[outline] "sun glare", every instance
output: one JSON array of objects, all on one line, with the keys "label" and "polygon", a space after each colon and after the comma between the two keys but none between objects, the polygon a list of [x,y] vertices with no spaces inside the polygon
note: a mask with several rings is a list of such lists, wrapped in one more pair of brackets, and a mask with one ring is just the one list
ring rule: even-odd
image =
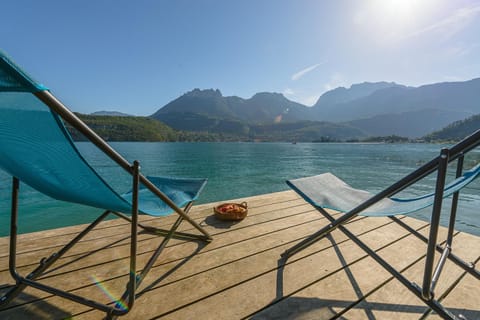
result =
[{"label": "sun glare", "polygon": [[411,14],[414,6],[415,1],[411,0],[383,0],[378,3],[384,7],[384,11],[389,11],[389,13],[399,16],[405,16]]},{"label": "sun glare", "polygon": [[377,14],[380,19],[386,19],[392,23],[401,25],[413,20],[417,19],[422,13],[422,1],[406,0],[382,0],[374,2],[374,10]]},{"label": "sun glare", "polygon": [[377,43],[390,44],[395,43],[400,39],[404,39],[406,35],[410,34],[422,26],[430,14],[432,8],[433,0],[372,0],[368,2],[364,2],[363,8],[358,11],[354,19],[355,23],[363,27],[364,32]]}]

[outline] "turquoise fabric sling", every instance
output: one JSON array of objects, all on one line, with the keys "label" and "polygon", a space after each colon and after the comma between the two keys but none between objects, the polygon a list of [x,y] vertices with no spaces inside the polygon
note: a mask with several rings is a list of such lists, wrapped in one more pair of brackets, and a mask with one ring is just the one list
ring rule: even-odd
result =
[{"label": "turquoise fabric sling", "polygon": [[[337,177],[330,173],[325,173],[320,175],[309,177],[296,179],[287,181],[287,184],[302,196],[302,197],[315,206],[336,210],[342,212],[347,212],[361,204],[374,196],[374,194],[363,190],[353,188]],[[408,198],[386,198],[373,205],[359,214],[365,216],[389,216],[412,213],[432,205],[435,197],[435,193],[430,193],[418,197]],[[480,174],[480,164],[467,171],[465,171],[463,175],[446,185],[444,189],[443,197],[447,197],[464,187],[477,178]]]},{"label": "turquoise fabric sling", "polygon": [[[0,295],[0,308],[8,304],[27,287],[32,287],[70,300],[101,311],[105,312],[108,319],[128,313],[133,306],[136,298],[135,292],[151,269],[170,240],[175,237],[183,240],[211,242],[212,238],[207,231],[188,215],[193,203],[206,184],[206,179],[193,179],[162,177],[145,177],[139,171],[139,161],[131,163],[119,154],[48,91],[44,86],[37,83],[10,60],[4,53],[0,51],[0,168],[12,176],[12,180],[9,259],[9,272],[16,283]],[[38,279],[58,260],[111,214],[117,216],[129,222],[129,250],[128,281],[123,294],[107,303],[47,284]],[[20,181],[55,199],[101,208],[106,210],[57,251],[46,258],[41,259],[37,267],[25,276],[20,274],[16,265],[18,224],[18,198]],[[125,172],[133,191],[121,194],[96,171],[79,152],[63,122],[64,121],[77,129],[91,142],[120,169]],[[138,232],[139,228],[163,238],[141,270],[138,273],[137,260]],[[139,222],[138,214],[143,213],[155,216],[163,216],[174,212],[178,214],[177,219],[172,221],[169,229],[158,228],[154,225],[144,225],[150,221]],[[202,234],[196,234],[176,231],[184,220]]]},{"label": "turquoise fabric sling", "polygon": [[[31,93],[42,90],[48,90],[42,85],[38,84],[16,66],[0,50],[0,168],[37,190],[55,199],[87,205],[108,210],[127,213],[131,211],[131,193],[119,194],[105,181],[96,172],[79,153],[61,119]],[[206,183],[206,179],[185,179],[162,177],[147,177],[179,207],[181,207],[196,199]],[[172,214],[172,209],[141,184],[139,196],[139,209],[141,213],[157,216]]]}]

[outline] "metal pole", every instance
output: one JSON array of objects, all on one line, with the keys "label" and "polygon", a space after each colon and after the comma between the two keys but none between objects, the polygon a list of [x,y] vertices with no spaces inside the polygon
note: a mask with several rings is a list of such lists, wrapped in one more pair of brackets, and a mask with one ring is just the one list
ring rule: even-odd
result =
[{"label": "metal pole", "polygon": [[[387,197],[389,197],[399,192],[422,179],[439,168],[439,158],[437,157],[419,168],[396,183],[348,212],[339,218],[310,236],[291,248],[287,249],[281,256],[288,257],[311,245],[322,238],[342,224],[348,222],[370,206]],[[447,163],[454,160],[469,151],[480,145],[480,129],[475,132],[452,147],[448,152]]]},{"label": "metal pole", "polygon": [[[458,204],[459,195],[459,191],[458,191],[453,194],[453,195],[451,207],[450,219],[447,240],[447,246],[451,246],[453,241],[453,236],[455,225],[456,216]],[[462,175],[463,169],[464,160],[464,156],[463,154],[458,158],[457,165],[456,174],[456,178],[460,177]]]},{"label": "metal pole", "polygon": [[[169,241],[173,236],[183,220],[182,217],[178,217],[174,224],[172,226],[168,233],[157,248],[153,254],[145,265],[143,269],[136,277],[136,285],[138,288],[148,273],[151,269],[161,253],[166,246]],[[190,202],[187,206],[185,210],[187,213],[193,205],[193,202]],[[122,302],[128,294],[127,290],[122,296]]]},{"label": "metal pole", "polygon": [[132,204],[132,215],[131,230],[130,267],[129,296],[128,307],[129,311],[132,308],[135,301],[135,294],[137,286],[136,273],[136,266],[137,244],[138,210],[138,203],[139,181],[139,162],[134,160],[133,167],[133,181]]},{"label": "metal pole", "polygon": [[425,177],[438,168],[438,157],[437,157],[405,177],[396,183],[359,205],[328,225],[318,231],[284,252],[281,256],[290,256],[307,247],[319,240],[338,227],[338,226],[347,222],[359,215],[363,211],[384,198],[391,196],[397,193]]},{"label": "metal pole", "polygon": [[425,266],[422,293],[423,299],[429,300],[433,298],[433,293],[431,289],[432,276],[434,259],[440,219],[441,210],[443,199],[443,193],[445,184],[445,180],[449,156],[449,149],[445,148],[441,150],[441,154],[439,158],[439,165],[436,184],[434,204],[433,205],[430,229]]},{"label": "metal pole", "polygon": [[[480,279],[480,271],[476,270],[474,265],[470,262],[467,263],[454,254],[450,251],[447,257],[448,259],[477,279]],[[399,225],[404,228],[409,232],[428,245],[428,238],[421,234],[417,231],[409,226],[404,222],[396,217],[392,216],[390,218]],[[441,255],[447,249],[438,244],[437,243],[436,249]]]},{"label": "metal pole", "polygon": [[449,161],[452,161],[465,154],[480,145],[480,129],[479,129],[450,148],[450,152]]},{"label": "metal pole", "polygon": [[[82,133],[101,150],[125,170],[131,174],[133,173],[131,164],[118,153],[73,113],[54,96],[49,91],[45,90],[41,91],[35,92],[35,96],[48,106],[52,110],[59,115],[63,119]],[[143,175],[139,174],[139,178],[140,182],[169,206],[199,231],[205,235],[209,241],[212,239],[211,235],[195,221],[191,218],[169,198]]]},{"label": "metal pole", "polygon": [[[445,263],[450,254],[452,250],[453,235],[454,231],[456,215],[459,195],[459,190],[453,194],[451,209],[449,225],[447,238],[444,251],[442,253],[436,268],[433,274],[430,291],[433,293],[437,284]],[[458,157],[457,163],[456,178],[461,177],[463,169],[464,155],[462,154]]]},{"label": "metal pole", "polygon": [[438,282],[438,280],[440,276],[446,261],[451,251],[451,247],[447,244],[445,244],[445,248],[441,255],[441,256],[432,277],[431,284],[430,292],[432,292],[432,295]]},{"label": "metal pole", "polygon": [[11,275],[17,280],[17,286],[18,284],[18,274],[16,271],[16,249],[18,229],[17,223],[18,211],[18,203],[19,183],[19,179],[13,176],[12,183],[12,191],[11,214],[10,237],[9,267]]},{"label": "metal pole", "polygon": [[[136,264],[137,253],[138,225],[138,202],[139,180],[139,171],[140,167],[138,161],[134,161],[132,168],[132,206],[131,219],[128,219],[131,225],[130,254],[130,262],[129,281],[126,289],[124,293],[114,306],[107,313],[107,319],[114,319],[116,316],[128,313],[133,307],[135,301],[136,291],[139,284],[137,283]],[[122,307],[124,303],[128,298],[127,308]]]},{"label": "metal pole", "polygon": [[[421,288],[414,283],[408,280],[403,274],[398,271],[372,249],[346,228],[341,224],[338,229],[343,232],[348,238],[354,242],[372,258],[380,264],[384,268],[394,277],[398,280],[408,289],[415,295],[420,298],[422,297]],[[461,320],[446,309],[436,300],[431,299],[423,301],[443,319],[456,320]],[[334,221],[334,218],[323,209],[317,207],[316,209],[323,215],[332,222]]]},{"label": "metal pole", "polygon": [[17,296],[20,292],[24,290],[26,286],[22,281],[22,277],[18,273],[16,270],[17,237],[18,231],[17,223],[18,213],[18,205],[19,183],[19,179],[13,176],[12,183],[11,213],[10,230],[9,257],[9,271],[16,283],[13,287],[0,297],[0,306],[8,303]]}]

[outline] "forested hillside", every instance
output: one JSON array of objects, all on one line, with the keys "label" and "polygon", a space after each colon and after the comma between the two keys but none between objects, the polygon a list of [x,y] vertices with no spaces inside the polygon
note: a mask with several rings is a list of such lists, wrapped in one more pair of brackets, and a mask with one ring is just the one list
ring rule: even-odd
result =
[{"label": "forested hillside", "polygon": [[432,133],[426,136],[425,139],[427,141],[456,141],[460,140],[476,131],[480,129],[480,114],[479,114],[463,120],[454,122],[443,129]]}]

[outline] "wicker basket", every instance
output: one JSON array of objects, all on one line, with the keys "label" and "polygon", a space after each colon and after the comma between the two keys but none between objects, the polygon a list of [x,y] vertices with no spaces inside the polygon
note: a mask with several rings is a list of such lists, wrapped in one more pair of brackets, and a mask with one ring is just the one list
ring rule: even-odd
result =
[{"label": "wicker basket", "polygon": [[246,202],[242,202],[241,204],[235,203],[224,203],[214,207],[214,212],[216,217],[221,220],[233,220],[235,221],[244,219],[248,213],[248,208]]}]

